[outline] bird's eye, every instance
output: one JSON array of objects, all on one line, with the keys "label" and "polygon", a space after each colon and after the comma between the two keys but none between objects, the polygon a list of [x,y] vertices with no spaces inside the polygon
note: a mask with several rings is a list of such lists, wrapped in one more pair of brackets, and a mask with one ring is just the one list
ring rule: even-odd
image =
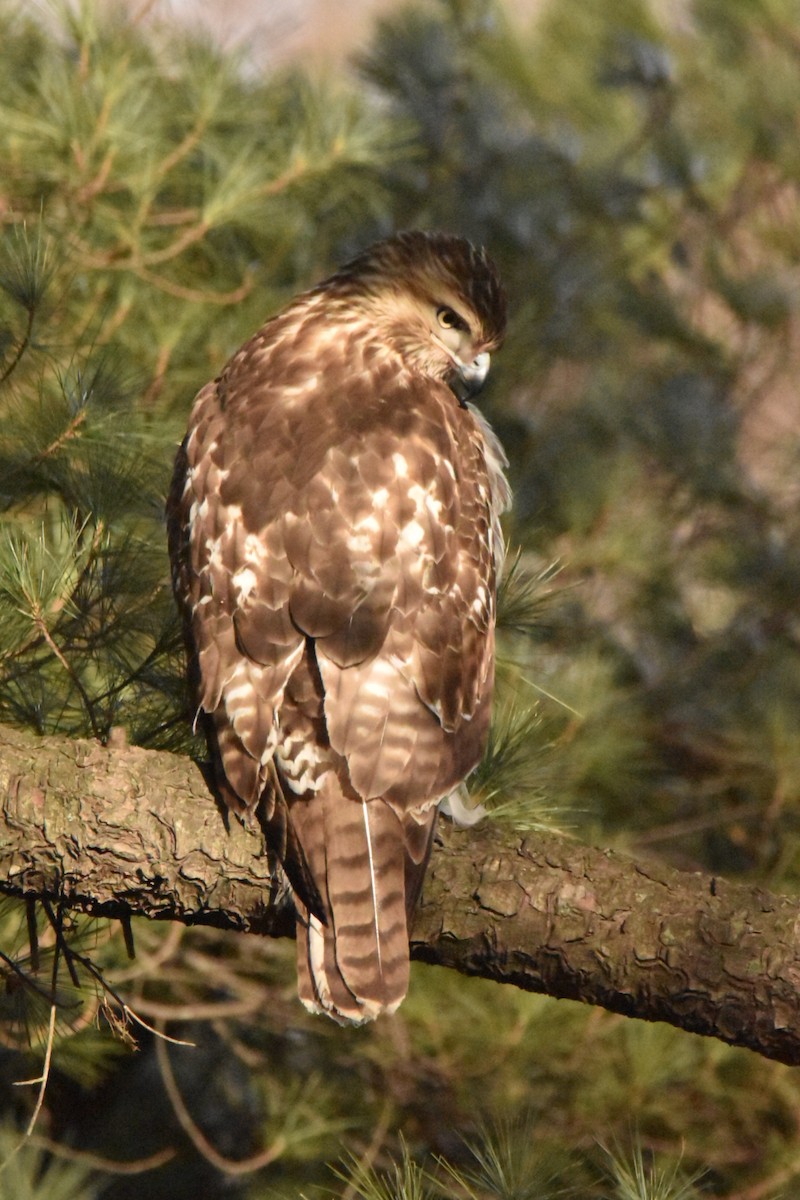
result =
[{"label": "bird's eye", "polygon": [[465,332],[468,332],[468,324],[453,309],[445,305],[441,305],[437,310],[436,314],[439,325],[444,329],[453,329]]}]

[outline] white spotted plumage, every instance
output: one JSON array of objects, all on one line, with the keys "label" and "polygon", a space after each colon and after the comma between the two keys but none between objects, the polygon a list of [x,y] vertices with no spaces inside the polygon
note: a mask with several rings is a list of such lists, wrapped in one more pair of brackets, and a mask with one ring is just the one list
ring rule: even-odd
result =
[{"label": "white spotted plumage", "polygon": [[[506,303],[494,269],[484,253],[457,238],[411,232],[379,243],[271,320],[235,354],[218,378],[199,392],[177,463],[168,509],[175,588],[184,615],[198,710],[206,728],[221,797],[241,815],[263,808],[263,825],[291,885],[298,913],[298,980],[302,1003],[342,1021],[359,1022],[397,1009],[408,983],[408,923],[427,863],[437,802],[452,793],[479,760],[487,735],[494,670],[494,598],[503,545],[498,516],[509,500],[503,451],[481,414],[460,397],[458,377],[482,375],[487,352],[502,340]],[[436,318],[443,304],[459,315],[460,325],[444,332]]]}]

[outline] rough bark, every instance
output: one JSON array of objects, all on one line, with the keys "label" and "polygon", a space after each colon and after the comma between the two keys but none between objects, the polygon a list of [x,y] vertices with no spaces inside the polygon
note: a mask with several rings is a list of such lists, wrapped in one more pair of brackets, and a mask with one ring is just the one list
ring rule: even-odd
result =
[{"label": "rough bark", "polygon": [[[785,1063],[800,1063],[800,901],[596,849],[550,834],[519,838],[487,823],[468,832],[444,828],[429,871],[412,939],[412,957],[538,992],[580,1000],[631,1016],[664,1022],[749,1048]],[[282,936],[292,931],[292,909],[264,853],[260,832],[227,822],[210,797],[201,771],[187,759],[134,748],[110,750],[91,742],[34,736],[0,727],[0,893],[58,898],[94,914],[131,914]]]}]

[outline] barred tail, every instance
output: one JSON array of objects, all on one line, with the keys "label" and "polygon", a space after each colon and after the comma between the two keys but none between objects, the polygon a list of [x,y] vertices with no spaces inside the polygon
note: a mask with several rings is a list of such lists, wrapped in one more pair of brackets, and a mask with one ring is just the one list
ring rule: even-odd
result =
[{"label": "barred tail", "polygon": [[[330,773],[330,784],[310,800],[293,803],[291,816],[325,909],[325,923],[298,902],[297,954],[299,995],[310,1011],[325,1012],[341,1023],[361,1023],[395,1011],[407,993],[409,974],[407,895],[409,856],[417,860],[417,846],[408,847],[404,823],[383,799],[359,800],[344,796]],[[433,813],[424,817],[423,824],[432,833]]]}]

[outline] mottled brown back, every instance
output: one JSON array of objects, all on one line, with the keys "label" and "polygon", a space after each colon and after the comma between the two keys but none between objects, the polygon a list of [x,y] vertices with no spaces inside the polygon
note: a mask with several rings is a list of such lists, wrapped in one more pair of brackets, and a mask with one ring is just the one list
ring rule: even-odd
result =
[{"label": "mottled brown back", "polygon": [[479,323],[469,346],[494,346],[501,336],[506,309],[496,274],[485,256],[459,239],[414,233],[378,245],[267,323],[196,397],[186,438],[179,452],[168,508],[175,590],[184,614],[199,713],[207,725],[220,791],[234,811],[247,815],[262,801],[269,838],[285,869],[297,900],[299,984],[304,1003],[344,1021],[361,1021],[397,1007],[408,989],[408,904],[416,898],[428,856],[437,802],[458,786],[482,755],[488,729],[494,669],[495,584],[502,551],[498,514],[508,501],[502,452],[482,419],[450,390],[435,316],[440,292]]}]

